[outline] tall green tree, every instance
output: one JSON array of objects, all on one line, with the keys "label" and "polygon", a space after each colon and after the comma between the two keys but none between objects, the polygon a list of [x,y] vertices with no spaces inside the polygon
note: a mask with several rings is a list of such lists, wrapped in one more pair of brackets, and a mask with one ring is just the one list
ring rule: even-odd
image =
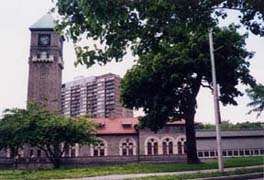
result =
[{"label": "tall green tree", "polygon": [[[146,115],[141,118],[142,127],[149,127],[155,131],[161,128],[169,121],[173,121],[179,119],[184,119],[186,123],[187,151],[188,159],[190,163],[197,162],[194,122],[197,105],[196,98],[201,87],[212,88],[211,67],[207,34],[194,34],[180,32],[182,40],[180,42],[172,44],[163,41],[155,52],[150,52],[140,57],[138,64],[134,65],[127,73],[121,83],[121,98],[126,107],[143,108]],[[225,105],[229,104],[238,105],[234,98],[243,95],[236,87],[240,82],[247,85],[254,85],[255,81],[249,73],[249,64],[248,59],[253,55],[245,49],[245,41],[246,35],[239,35],[233,25],[228,28],[221,29],[219,28],[214,28],[214,41],[216,47],[223,47],[214,53],[217,60],[216,66],[217,78],[221,93],[220,97],[220,101]]]},{"label": "tall green tree", "polygon": [[46,156],[53,164],[55,168],[59,168],[61,163],[61,159],[66,147],[71,147],[77,145],[81,146],[85,144],[92,144],[96,142],[95,135],[95,130],[96,124],[95,124],[83,117],[72,118],[64,117],[63,116],[54,114],[43,109],[35,105],[31,105],[27,108],[29,112],[27,117],[31,123],[26,131],[29,135],[28,142],[31,146],[36,147],[44,151]]},{"label": "tall green tree", "polygon": [[[219,19],[228,16],[226,9],[233,9],[240,12],[240,22],[252,32],[257,35],[263,36],[263,2],[259,0],[218,0],[214,1],[202,0],[143,0],[128,1],[124,0],[103,0],[97,1],[85,0],[56,0],[56,9],[62,18],[58,23],[58,29],[63,31],[76,45],[77,60],[76,64],[91,66],[96,63],[105,64],[113,60],[120,62],[129,48],[139,59],[136,65],[127,74],[122,86],[123,100],[127,107],[143,107],[146,114],[143,124],[154,130],[160,129],[166,121],[176,117],[185,117],[187,124],[187,132],[188,158],[189,162],[197,162],[196,148],[194,139],[193,122],[196,104],[196,98],[201,84],[210,88],[210,84],[203,84],[211,81],[209,65],[207,34],[209,28],[217,26]],[[218,67],[226,70],[219,80],[222,84],[223,97],[221,101],[225,104],[237,104],[233,98],[242,94],[235,87],[239,79],[245,84],[254,82],[248,74],[248,63],[245,59],[252,55],[244,49],[246,36],[239,36],[234,30],[230,32],[217,30],[218,39],[215,46],[225,46],[218,53],[216,59],[220,59],[223,64]],[[95,41],[94,46],[78,46],[78,42],[83,38]],[[138,90],[144,100],[140,100],[129,102]],[[136,86],[140,87],[148,93],[142,93]],[[224,52],[231,56],[226,60]],[[231,79],[230,84],[226,83],[227,78]],[[175,94],[176,88],[180,91]],[[231,46],[234,41],[236,46]],[[179,74],[174,74],[175,70]]]},{"label": "tall green tree", "polygon": [[248,106],[253,108],[253,109],[249,111],[249,114],[253,112],[257,112],[257,117],[259,117],[264,110],[264,85],[260,84],[258,84],[253,87],[254,88],[248,89],[246,90],[249,97],[250,97],[251,101],[248,105]]},{"label": "tall green tree", "polygon": [[27,126],[26,122],[24,118],[26,113],[26,110],[20,109],[14,108],[16,109],[7,109],[4,111],[4,115],[2,119],[0,119],[0,150],[4,149],[5,150],[10,150],[10,153],[11,157],[16,158],[14,157],[18,154],[18,150],[23,148],[23,147],[26,142],[25,132],[24,130]]},{"label": "tall green tree", "polygon": [[[67,147],[77,144],[81,146],[85,144],[91,144],[96,142],[95,135],[95,129],[96,125],[90,121],[85,118],[69,118],[54,114],[45,110],[34,104],[30,104],[27,110],[17,109],[9,111],[4,117],[0,123],[0,148],[21,148],[30,146],[41,149],[45,154],[46,156],[54,166],[54,168],[59,168],[61,164],[61,158]],[[1,136],[3,135],[9,135],[7,136]]]}]

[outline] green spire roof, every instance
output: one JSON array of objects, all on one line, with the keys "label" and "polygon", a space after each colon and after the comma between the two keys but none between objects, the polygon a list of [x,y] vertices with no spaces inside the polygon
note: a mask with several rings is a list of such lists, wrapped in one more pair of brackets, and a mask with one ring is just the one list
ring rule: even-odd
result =
[{"label": "green spire roof", "polygon": [[35,23],[31,26],[30,27],[29,29],[32,30],[53,30],[55,26],[54,21],[54,19],[51,14],[47,14],[42,17]]}]

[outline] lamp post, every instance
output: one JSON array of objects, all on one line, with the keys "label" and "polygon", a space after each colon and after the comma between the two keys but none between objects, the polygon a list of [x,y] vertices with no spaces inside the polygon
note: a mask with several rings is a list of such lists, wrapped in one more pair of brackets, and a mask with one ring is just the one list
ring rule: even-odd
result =
[{"label": "lamp post", "polygon": [[213,42],[212,29],[210,29],[209,32],[209,36],[210,54],[212,70],[212,77],[213,87],[214,105],[214,110],[216,129],[216,137],[217,143],[218,167],[220,172],[224,172],[224,168],[222,154],[221,138],[220,127],[220,115],[219,106],[218,95],[218,91],[216,79],[215,65],[214,52]]}]

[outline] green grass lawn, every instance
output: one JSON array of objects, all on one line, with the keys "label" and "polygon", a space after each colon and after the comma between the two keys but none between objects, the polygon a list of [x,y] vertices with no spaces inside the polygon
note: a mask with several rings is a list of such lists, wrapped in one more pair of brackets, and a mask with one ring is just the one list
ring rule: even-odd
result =
[{"label": "green grass lawn", "polygon": [[176,180],[193,179],[199,178],[216,177],[223,176],[237,175],[253,173],[259,172],[263,172],[263,168],[244,169],[242,167],[242,169],[231,171],[223,173],[216,172],[208,173],[198,173],[190,174],[174,175],[158,176],[154,176],[139,178],[134,178],[128,180]]},{"label": "green grass lawn", "polygon": [[[8,180],[13,179],[11,180],[18,179],[28,180],[43,179],[53,179],[72,178],[94,176],[98,176],[114,174],[122,174],[141,173],[164,172],[182,171],[193,170],[212,169],[217,168],[217,164],[216,160],[211,162],[205,163],[197,165],[179,164],[134,164],[122,165],[106,166],[83,168],[76,168],[58,169],[54,170],[50,169],[42,170],[0,170],[0,179]],[[230,167],[258,165],[264,165],[264,156],[260,157],[255,157],[235,158],[225,159],[225,167]]]}]

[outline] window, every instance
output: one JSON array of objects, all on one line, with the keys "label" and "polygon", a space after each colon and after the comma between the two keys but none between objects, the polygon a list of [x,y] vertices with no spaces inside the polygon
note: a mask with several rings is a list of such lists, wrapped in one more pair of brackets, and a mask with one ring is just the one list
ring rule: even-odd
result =
[{"label": "window", "polygon": [[147,151],[146,149],[147,155],[157,155],[158,153],[158,140],[154,138],[150,138],[152,139],[149,139],[146,145],[147,145]]},{"label": "window", "polygon": [[225,151],[223,151],[223,156],[227,156],[227,152]]},{"label": "window", "polygon": [[94,156],[100,156],[97,154],[99,154],[97,149],[94,149]]},{"label": "window", "polygon": [[240,156],[244,156],[244,151],[242,150],[240,150],[239,153]]},{"label": "window", "polygon": [[33,157],[34,155],[34,150],[32,149],[30,149],[30,157]]},{"label": "window", "polygon": [[100,152],[99,155],[100,156],[105,156],[105,151],[102,147],[99,152]]},{"label": "window", "polygon": [[255,150],[254,153],[255,155],[259,155],[259,150]]},{"label": "window", "polygon": [[214,151],[210,151],[210,156],[213,157],[215,156],[215,152]]},{"label": "window", "polygon": [[203,157],[203,152],[198,152],[198,157]]},{"label": "window", "polygon": [[122,155],[125,156],[127,155],[127,149],[122,149]]},{"label": "window", "polygon": [[186,153],[187,150],[186,145],[186,138],[184,137],[180,137],[179,139],[178,137],[177,148],[178,154],[182,154]]},{"label": "window", "polygon": [[157,155],[158,153],[158,143],[156,141],[154,144],[154,155]]},{"label": "window", "polygon": [[261,156],[262,155],[264,154],[264,149],[261,149],[260,152]]},{"label": "window", "polygon": [[245,150],[245,155],[250,155],[250,154],[249,150]]},{"label": "window", "polygon": [[228,156],[232,156],[233,154],[233,153],[230,149],[228,152]]},{"label": "window", "polygon": [[76,151],[75,147],[72,147],[71,150],[70,156],[73,157],[77,156],[76,155]]},{"label": "window", "polygon": [[133,149],[131,148],[129,148],[128,155],[130,155],[130,156],[134,154]]},{"label": "window", "polygon": [[64,146],[64,157],[74,157],[78,156],[78,144],[73,145],[75,146],[65,145]]},{"label": "window", "polygon": [[163,154],[165,155],[169,154],[173,154],[173,140],[171,138],[167,138],[163,140],[162,145]]},{"label": "window", "polygon": [[234,152],[234,156],[238,156],[238,150],[235,150]]},{"label": "window", "polygon": [[130,156],[135,155],[136,150],[135,141],[133,139],[127,138],[128,139],[121,140],[120,145],[120,155],[125,156]]},{"label": "window", "polygon": [[152,154],[152,145],[149,141],[147,144],[147,154],[150,155]]},{"label": "window", "polygon": [[207,151],[205,151],[204,154],[205,157],[208,157],[209,156],[209,152]]},{"label": "window", "polygon": [[39,148],[37,151],[37,157],[41,157],[41,150]]},{"label": "window", "polygon": [[167,145],[164,141],[162,144],[163,152],[163,154],[168,154],[167,149]]},{"label": "window", "polygon": [[177,143],[178,150],[178,154],[182,154],[183,153],[182,148],[182,143],[180,142]]},{"label": "window", "polygon": [[98,143],[96,145],[92,145],[91,148],[91,155],[94,156],[106,156],[106,152],[107,148],[106,141],[101,139],[100,139]]}]

